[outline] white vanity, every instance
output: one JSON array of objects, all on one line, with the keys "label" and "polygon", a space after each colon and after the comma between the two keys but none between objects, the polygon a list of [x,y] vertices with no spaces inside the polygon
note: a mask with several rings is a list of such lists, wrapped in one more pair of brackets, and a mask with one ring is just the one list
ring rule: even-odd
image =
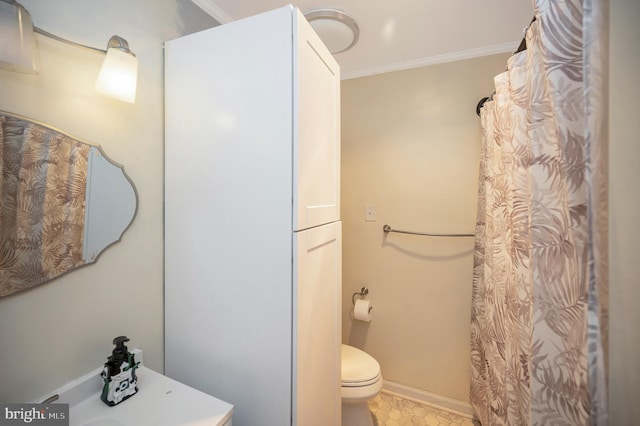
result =
[{"label": "white vanity", "polygon": [[[59,399],[52,403],[69,403],[69,426],[188,426],[231,426],[233,410],[232,405],[165,376],[146,367],[141,362],[136,372],[139,390],[135,395],[115,406],[109,407],[100,398],[102,388],[101,367],[52,392],[59,395]],[[142,352],[135,350],[136,359],[142,362]]]}]

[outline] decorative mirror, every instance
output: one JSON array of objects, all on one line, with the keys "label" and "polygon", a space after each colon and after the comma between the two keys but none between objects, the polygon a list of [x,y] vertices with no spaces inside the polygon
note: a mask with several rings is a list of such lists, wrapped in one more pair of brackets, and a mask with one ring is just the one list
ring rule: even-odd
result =
[{"label": "decorative mirror", "polygon": [[0,248],[0,298],[42,284],[78,268],[95,262],[106,248],[119,241],[137,213],[137,193],[134,185],[121,166],[108,158],[100,147],[76,139],[65,133],[29,119],[0,111]]}]

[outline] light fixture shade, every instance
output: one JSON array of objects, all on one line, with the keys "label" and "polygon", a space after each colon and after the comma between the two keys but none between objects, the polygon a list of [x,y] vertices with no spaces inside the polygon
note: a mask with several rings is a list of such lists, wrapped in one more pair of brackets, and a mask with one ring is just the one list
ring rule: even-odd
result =
[{"label": "light fixture shade", "polygon": [[134,54],[114,47],[107,48],[107,53],[105,58],[96,83],[96,90],[108,96],[127,102],[131,103],[135,102],[137,81],[138,64],[138,60]]},{"label": "light fixture shade", "polygon": [[0,0],[0,68],[16,72],[31,73],[37,73],[37,57],[36,53],[34,33],[30,13],[19,4],[13,1]]},{"label": "light fixture shade", "polygon": [[309,12],[304,15],[307,20],[331,53],[335,54],[343,52],[355,46],[359,38],[359,27],[353,18],[345,12],[337,9],[320,9]]}]

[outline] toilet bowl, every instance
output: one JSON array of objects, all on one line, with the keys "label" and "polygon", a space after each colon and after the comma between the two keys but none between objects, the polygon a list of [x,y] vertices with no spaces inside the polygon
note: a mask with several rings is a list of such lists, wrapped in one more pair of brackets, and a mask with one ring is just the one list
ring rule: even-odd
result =
[{"label": "toilet bowl", "polygon": [[383,382],[379,364],[375,359],[365,352],[352,346],[342,344],[341,353],[341,384],[342,406],[342,426],[373,426],[373,421],[367,404],[368,400],[376,396],[382,388]]}]

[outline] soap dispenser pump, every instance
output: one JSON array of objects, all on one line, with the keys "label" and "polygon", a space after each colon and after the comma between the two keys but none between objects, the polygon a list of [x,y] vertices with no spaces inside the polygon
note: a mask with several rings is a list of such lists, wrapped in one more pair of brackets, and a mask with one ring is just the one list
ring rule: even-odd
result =
[{"label": "soap dispenser pump", "polygon": [[103,378],[103,387],[101,396],[101,400],[111,407],[127,399],[132,396],[138,391],[137,384],[137,378],[135,371],[140,364],[135,362],[134,354],[130,353],[125,343],[130,340],[125,336],[119,336],[113,339],[113,343],[115,347],[104,366],[100,376]]}]

